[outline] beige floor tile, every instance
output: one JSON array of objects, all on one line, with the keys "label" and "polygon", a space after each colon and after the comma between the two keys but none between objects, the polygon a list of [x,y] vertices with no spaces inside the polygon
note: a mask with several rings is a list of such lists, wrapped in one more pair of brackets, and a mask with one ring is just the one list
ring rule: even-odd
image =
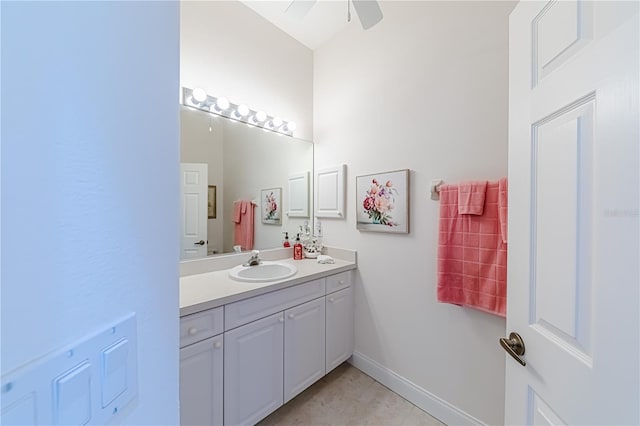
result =
[{"label": "beige floor tile", "polygon": [[262,426],[272,425],[317,426],[362,426],[366,425],[379,426],[442,426],[442,423],[349,364],[344,363],[258,424]]},{"label": "beige floor tile", "polygon": [[428,414],[419,408],[414,406],[407,416],[404,421],[403,426],[445,426],[444,424]]}]

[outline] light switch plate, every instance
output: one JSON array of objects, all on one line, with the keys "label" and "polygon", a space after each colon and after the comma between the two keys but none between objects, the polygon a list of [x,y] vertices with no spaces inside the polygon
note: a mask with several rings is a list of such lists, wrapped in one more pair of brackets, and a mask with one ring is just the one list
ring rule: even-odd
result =
[{"label": "light switch plate", "polygon": [[3,376],[0,387],[0,424],[4,425],[105,424],[119,414],[137,395],[137,330],[135,313],[132,313],[68,346],[51,353]]}]

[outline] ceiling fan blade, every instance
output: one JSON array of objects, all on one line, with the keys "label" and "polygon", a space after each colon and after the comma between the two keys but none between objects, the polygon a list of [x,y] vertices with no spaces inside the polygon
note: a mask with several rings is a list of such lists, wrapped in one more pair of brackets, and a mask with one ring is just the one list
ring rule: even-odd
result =
[{"label": "ceiling fan blade", "polygon": [[382,12],[378,3],[376,0],[352,0],[353,5],[357,13],[363,28],[366,30],[372,27],[376,24],[382,20],[383,16]]},{"label": "ceiling fan blade", "polygon": [[290,15],[296,18],[300,19],[304,18],[314,5],[317,0],[293,0],[285,10],[285,13]]}]

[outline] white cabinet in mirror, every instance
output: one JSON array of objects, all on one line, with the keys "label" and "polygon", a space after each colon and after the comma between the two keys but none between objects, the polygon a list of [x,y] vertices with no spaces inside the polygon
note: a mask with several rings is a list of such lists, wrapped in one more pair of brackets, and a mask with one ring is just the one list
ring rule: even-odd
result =
[{"label": "white cabinet in mirror", "polygon": [[[232,252],[236,243],[234,237],[233,205],[235,201],[250,201],[254,202],[253,233],[253,249],[263,250],[282,246],[284,231],[294,236],[297,229],[311,218],[309,213],[311,209],[309,189],[313,184],[310,180],[313,175],[313,146],[311,142],[270,132],[192,108],[181,106],[181,163],[206,165],[204,175],[182,177],[182,195],[181,200],[183,249],[187,247],[192,256],[182,255],[181,259]],[[278,207],[282,219],[278,225],[262,222],[261,217],[266,207],[261,197],[261,191],[268,188],[282,188],[282,195]],[[215,185],[216,191],[207,191],[213,194],[214,200],[207,200],[207,194],[194,194],[185,189],[189,178],[200,179],[199,184],[204,188]],[[205,212],[207,218],[204,224],[194,218],[199,217],[196,212]]]}]

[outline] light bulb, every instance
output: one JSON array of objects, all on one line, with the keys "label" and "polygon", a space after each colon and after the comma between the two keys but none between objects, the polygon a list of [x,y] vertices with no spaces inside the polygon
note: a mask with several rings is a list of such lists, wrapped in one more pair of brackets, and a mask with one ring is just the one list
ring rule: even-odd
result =
[{"label": "light bulb", "polygon": [[270,125],[273,128],[279,128],[283,123],[282,119],[279,117],[275,117],[271,120]]},{"label": "light bulb", "polygon": [[223,111],[229,108],[230,104],[229,100],[227,98],[223,97],[219,97],[216,101],[216,105],[218,109]]},{"label": "light bulb", "polygon": [[288,131],[293,132],[297,127],[296,123],[292,121],[289,122],[284,125],[284,130],[290,132]]},{"label": "light bulb", "polygon": [[235,116],[238,118],[246,117],[249,113],[250,111],[248,107],[244,104],[240,104],[235,112]]},{"label": "light bulb", "polygon": [[263,111],[258,111],[254,116],[254,121],[257,123],[263,123],[267,118],[267,116],[265,112]]},{"label": "light bulb", "polygon": [[197,88],[193,89],[192,94],[193,100],[197,102],[197,103],[201,103],[205,101],[207,99],[207,95],[204,89],[200,88]]}]

